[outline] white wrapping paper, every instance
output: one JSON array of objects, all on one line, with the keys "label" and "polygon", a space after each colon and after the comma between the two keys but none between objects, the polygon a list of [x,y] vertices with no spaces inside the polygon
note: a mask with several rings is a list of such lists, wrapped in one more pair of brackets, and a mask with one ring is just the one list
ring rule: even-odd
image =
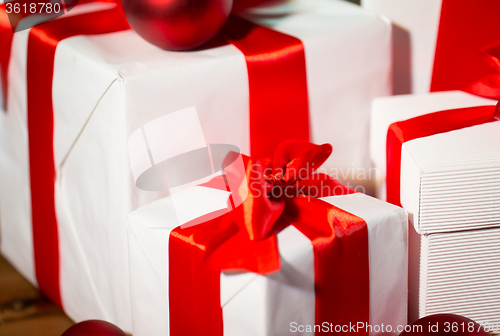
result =
[{"label": "white wrapping paper", "polygon": [[[221,302],[225,335],[255,336],[262,335],[286,335],[291,334],[314,335],[310,333],[291,332],[291,323],[295,321],[299,325],[315,325],[314,260],[312,244],[301,232],[291,226],[277,234],[282,268],[278,272],[265,276],[247,272],[232,274],[221,273]],[[407,323],[407,215],[403,209],[362,194],[328,197],[323,200],[364,219],[368,225],[370,276],[370,322],[371,326],[390,325],[394,328],[393,333],[397,335],[396,327]],[[167,197],[144,206],[129,215],[129,248],[133,328],[134,336],[159,335],[169,335],[168,276],[176,276],[168,272],[168,244],[170,231],[179,225],[171,199]],[[211,194],[206,203],[217,205],[219,200],[227,198],[227,193],[196,186],[199,192]]]},{"label": "white wrapping paper", "polygon": [[[54,141],[56,175],[56,209],[59,229],[62,301],[65,311],[75,321],[93,318],[109,320],[125,330],[131,330],[131,319],[126,230],[126,217],[128,213],[156,199],[164,197],[166,193],[141,191],[135,187],[128,156],[128,138],[135,130],[148,122],[166,114],[192,106],[196,106],[207,144],[222,143],[237,145],[245,154],[249,151],[248,81],[244,56],[232,45],[190,52],[167,52],[148,44],[131,30],[106,35],[73,37],[60,42],[56,50],[53,86],[53,97],[55,118]],[[335,148],[327,167],[350,169],[369,167],[367,134],[369,105],[373,97],[390,93],[390,24],[377,16],[346,2],[321,0],[302,12],[284,17],[268,17],[257,22],[302,39],[305,46],[312,138],[317,143],[331,142]],[[2,116],[0,135],[0,248],[3,255],[28,279],[35,284],[32,242],[26,101],[26,54],[28,30],[14,35],[9,74],[9,104],[7,114]],[[95,10],[97,5],[82,5],[82,10]],[[75,8],[70,15],[79,14]]]},{"label": "white wrapping paper", "polygon": [[394,24],[393,30],[394,86],[394,94],[400,94],[416,93],[420,94],[429,92],[430,88],[440,17],[442,0],[361,0],[362,6],[366,8],[389,18]]}]

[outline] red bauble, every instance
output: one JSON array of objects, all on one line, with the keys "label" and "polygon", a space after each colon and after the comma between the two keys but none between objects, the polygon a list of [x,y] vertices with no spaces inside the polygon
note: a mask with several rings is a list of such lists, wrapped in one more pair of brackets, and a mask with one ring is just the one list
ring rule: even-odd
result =
[{"label": "red bauble", "polygon": [[[440,336],[444,335],[451,336],[492,336],[487,332],[477,323],[472,320],[462,316],[451,314],[436,314],[424,317],[411,324],[412,328],[407,326],[408,331],[403,331],[399,336]],[[421,326],[421,329],[419,329],[415,326]]]},{"label": "red bauble", "polygon": [[169,50],[189,50],[201,45],[217,34],[224,24],[231,10],[233,0],[122,0],[124,12],[131,27],[143,38],[156,46]]},{"label": "red bauble", "polygon": [[74,325],[64,332],[63,336],[90,336],[88,335],[97,336],[127,336],[121,329],[114,325],[108,322],[99,320],[87,320]]}]

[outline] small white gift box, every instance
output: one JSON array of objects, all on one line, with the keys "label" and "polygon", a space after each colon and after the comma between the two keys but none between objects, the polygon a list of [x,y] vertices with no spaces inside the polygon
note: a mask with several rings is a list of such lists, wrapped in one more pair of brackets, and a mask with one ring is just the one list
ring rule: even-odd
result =
[{"label": "small white gift box", "polygon": [[[224,334],[248,336],[265,335],[286,335],[290,334],[315,335],[306,326],[315,326],[315,302],[314,255],[311,241],[294,226],[289,226],[278,234],[278,246],[282,265],[280,271],[267,275],[260,275],[249,272],[221,272],[220,287]],[[327,197],[322,200],[365,220],[368,228],[369,258],[369,323],[373,328],[370,335],[385,334],[399,334],[397,327],[406,325],[407,316],[407,215],[403,209],[362,194]],[[177,275],[169,273],[169,235],[179,225],[172,200],[168,197],[142,207],[129,215],[129,249],[133,330],[135,336],[158,335],[169,335],[169,278]],[[227,193],[202,187],[194,187],[216,211],[220,200],[228,199]],[[336,321],[320,321],[329,325]],[[385,327],[383,334],[381,327],[383,323]]]}]

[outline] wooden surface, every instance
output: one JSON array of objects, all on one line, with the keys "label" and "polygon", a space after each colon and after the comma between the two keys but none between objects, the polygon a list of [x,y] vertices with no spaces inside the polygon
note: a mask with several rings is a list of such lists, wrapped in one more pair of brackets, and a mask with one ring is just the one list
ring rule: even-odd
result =
[{"label": "wooden surface", "polygon": [[56,306],[43,297],[38,290],[34,287],[26,280],[0,255],[0,336],[61,336],[63,332],[74,323]]}]

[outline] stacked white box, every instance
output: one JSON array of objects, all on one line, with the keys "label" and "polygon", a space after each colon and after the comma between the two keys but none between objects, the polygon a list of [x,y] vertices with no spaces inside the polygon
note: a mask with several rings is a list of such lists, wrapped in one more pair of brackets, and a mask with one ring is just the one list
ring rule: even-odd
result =
[{"label": "stacked white box", "polygon": [[[278,271],[267,275],[260,275],[250,272],[221,272],[221,302],[225,335],[242,335],[246,336],[267,335],[295,335],[291,327],[292,322],[302,325],[315,325],[315,302],[314,255],[311,241],[291,224],[277,235],[282,268]],[[368,228],[370,301],[369,322],[372,326],[392,326],[387,335],[398,335],[397,328],[407,324],[407,279],[408,217],[403,209],[360,193],[348,195],[326,197],[322,200],[365,220]],[[172,230],[182,223],[177,220],[171,196],[151,203],[129,214],[129,247],[133,332],[135,336],[169,335],[169,278],[177,275],[169,273],[169,237]],[[202,187],[193,187],[207,196],[207,205],[217,210],[218,199],[227,199],[227,193]],[[384,334],[380,329],[369,334],[374,336]],[[300,332],[299,335],[314,335],[314,332]]]},{"label": "stacked white box", "polygon": [[[496,299],[500,290],[500,279],[497,272],[500,268],[499,253],[495,248],[500,228],[500,122],[492,122],[408,141],[403,144],[401,159],[401,204],[409,213],[414,227],[410,240],[410,322],[418,317],[439,313],[454,313],[463,315],[480,322],[500,325],[500,304]],[[371,153],[380,173],[379,183],[384,184],[385,174],[386,136],[390,124],[440,110],[475,106],[494,105],[495,101],[477,97],[461,92],[444,92],[418,96],[405,96],[378,99],[374,103],[372,113],[373,120]]]}]

